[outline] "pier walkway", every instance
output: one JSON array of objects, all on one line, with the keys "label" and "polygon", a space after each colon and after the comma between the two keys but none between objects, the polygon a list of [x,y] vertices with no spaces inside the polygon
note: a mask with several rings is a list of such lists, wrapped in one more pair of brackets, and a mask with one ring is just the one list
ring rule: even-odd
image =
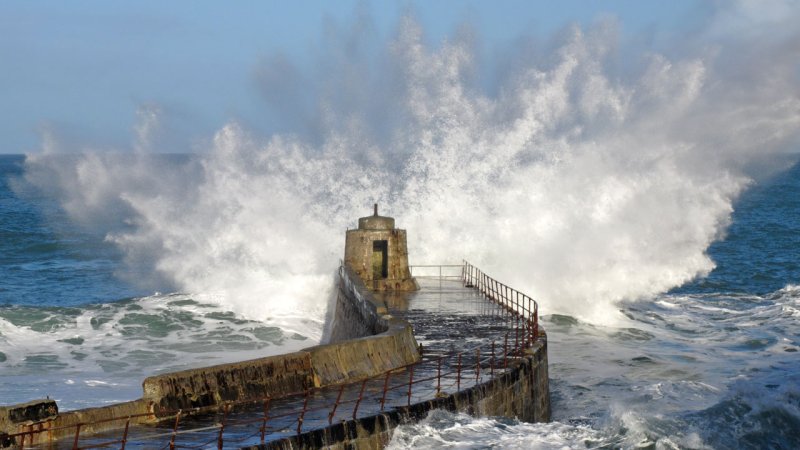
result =
[{"label": "pier walkway", "polygon": [[83,436],[77,431],[74,440],[63,440],[48,444],[43,448],[66,449],[112,448],[146,449],[266,448],[270,442],[357,418],[369,417],[464,390],[502,374],[537,338],[538,317],[535,304],[530,298],[487,277],[469,265],[460,266],[419,266],[413,269],[422,289],[415,292],[375,295],[386,302],[390,314],[411,322],[417,342],[423,347],[421,362],[368,379],[342,385],[293,393],[281,397],[227,404],[206,410],[180,411],[168,420],[149,425],[121,425],[119,430]]}]

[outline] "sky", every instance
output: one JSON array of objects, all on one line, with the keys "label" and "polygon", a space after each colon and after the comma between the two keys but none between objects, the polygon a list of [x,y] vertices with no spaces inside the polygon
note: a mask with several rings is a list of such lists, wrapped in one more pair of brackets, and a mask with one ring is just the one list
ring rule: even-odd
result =
[{"label": "sky", "polygon": [[286,70],[297,70],[299,89],[303,89],[303,74],[323,70],[316,66],[332,48],[330,40],[344,40],[359,28],[380,45],[392,40],[402,17],[412,16],[422,27],[426,44],[434,48],[466,32],[474,35],[488,72],[496,55],[512,47],[519,39],[534,38],[544,41],[573,25],[583,26],[605,18],[617,22],[623,44],[667,53],[673,41],[702,27],[715,8],[714,2],[685,0],[665,2],[619,1],[382,1],[250,1],[228,2],[192,1],[10,1],[0,5],[0,153],[22,154],[57,145],[61,151],[132,150],[136,145],[137,128],[151,113],[159,115],[159,153],[195,151],[227,122],[236,121],[264,134],[295,131],[289,111],[297,106],[267,101],[258,80],[266,67],[278,71],[287,60]]}]

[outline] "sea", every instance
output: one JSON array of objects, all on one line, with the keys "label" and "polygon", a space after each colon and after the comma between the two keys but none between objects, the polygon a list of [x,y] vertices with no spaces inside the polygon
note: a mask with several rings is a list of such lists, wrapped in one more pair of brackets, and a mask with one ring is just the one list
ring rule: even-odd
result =
[{"label": "sea", "polygon": [[[140,398],[142,378],[157,373],[290,351],[318,343],[345,227],[322,233],[337,242],[323,246],[305,224],[301,235],[291,233],[310,217],[301,214],[258,219],[237,216],[212,202],[202,220],[180,207],[192,198],[213,195],[201,189],[189,196],[156,186],[177,200],[165,203],[177,215],[161,218],[159,223],[173,223],[185,216],[191,217],[188,237],[161,230],[158,247],[145,238],[156,231],[153,214],[129,214],[77,187],[62,183],[53,191],[41,175],[45,166],[51,175],[68,166],[78,175],[93,167],[86,183],[103,186],[127,185],[127,204],[137,206],[130,192],[150,192],[113,175],[110,166],[135,170],[136,161],[123,164],[100,156],[83,156],[53,165],[34,156],[0,155],[0,404],[12,404],[39,398],[55,398],[63,411]],[[702,254],[712,262],[711,269],[667,290],[619,300],[596,299],[617,318],[597,321],[565,308],[555,314],[553,302],[541,304],[542,322],[548,337],[552,422],[540,424],[523,423],[513,418],[476,417],[436,410],[419,423],[398,428],[389,448],[536,449],[587,448],[800,448],[800,168],[791,154],[767,176],[752,179],[732,203],[729,220]],[[206,187],[219,169],[207,157],[165,156],[162,163],[204,178]],[[269,235],[218,234],[208,238],[216,217],[238,217],[219,229],[229,229],[255,222],[271,231]],[[300,260],[294,270],[252,267],[261,260],[241,249],[248,242],[284,255],[276,262],[264,255],[263,265]],[[301,236],[326,250],[313,259],[304,258],[288,239]],[[274,289],[286,295],[271,303],[265,295],[239,295],[236,273],[252,289]],[[487,256],[487,266],[508,275],[524,268]],[[207,280],[230,267],[218,290],[213,284],[179,282],[186,279]],[[438,241],[417,241],[410,225],[411,252]],[[296,307],[282,305],[294,295],[305,299]],[[406,220],[420,227],[429,222],[424,215]],[[225,253],[214,259],[199,258],[201,251]],[[213,191],[231,195],[230,180]],[[213,243],[230,241],[232,245],[224,252]],[[263,274],[267,285],[250,283]],[[207,265],[219,270],[191,273]],[[534,286],[523,286],[534,297],[538,296]],[[75,214],[93,208],[94,216]],[[304,266],[314,277],[303,277]],[[150,244],[135,246],[136,238]],[[356,209],[345,214],[356,219]],[[427,260],[416,263],[452,263]],[[211,243],[195,244],[206,237]]]}]

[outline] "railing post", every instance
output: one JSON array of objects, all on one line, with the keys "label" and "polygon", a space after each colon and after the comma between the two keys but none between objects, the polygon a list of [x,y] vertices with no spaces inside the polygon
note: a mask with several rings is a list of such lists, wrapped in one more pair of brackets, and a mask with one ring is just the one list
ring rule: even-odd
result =
[{"label": "railing post", "polygon": [[480,376],[480,348],[477,348],[476,351],[476,384],[478,384]]},{"label": "railing post", "polygon": [[514,346],[515,351],[515,355],[519,355],[519,326],[520,322],[518,314],[517,316],[515,316],[516,321],[515,328],[515,348]]},{"label": "railing post", "polygon": [[121,442],[121,446],[120,450],[125,450],[129,429],[130,420],[130,416],[129,416],[126,422],[124,429],[123,436]]},{"label": "railing post", "polygon": [[437,382],[436,395],[437,399],[440,396],[441,392],[441,365],[443,356],[438,359],[437,368]]},{"label": "railing post", "polygon": [[504,369],[508,368],[507,367],[508,344],[508,333],[505,334],[504,344],[503,365]]},{"label": "railing post", "polygon": [[407,406],[409,406],[410,408],[413,382],[414,369],[414,365],[411,365],[409,369],[409,379],[407,395]]},{"label": "railing post", "polygon": [[495,354],[495,342],[493,339],[491,347],[490,373],[490,378],[493,379],[494,377]]},{"label": "railing post", "polygon": [[[78,423],[76,426],[76,430],[73,445],[73,450],[78,450],[78,446],[80,430],[81,429],[82,423]],[[33,439],[30,440],[33,442]]]},{"label": "railing post", "polygon": [[457,371],[457,392],[460,392],[461,372],[461,364],[462,354],[458,352]]},{"label": "railing post", "polygon": [[345,386],[343,383],[340,387],[335,403],[333,408],[329,414],[329,424],[332,424],[333,417],[334,417],[342,396]]},{"label": "railing post", "polygon": [[176,415],[176,419],[174,425],[174,427],[169,446],[170,450],[174,450],[175,448],[175,442],[177,434],[178,427],[182,411],[183,410],[179,410]]},{"label": "railing post", "polygon": [[362,383],[358,398],[354,407],[353,414],[353,419],[356,419],[357,413],[360,403],[362,400],[363,393],[368,379],[364,379]]},{"label": "railing post", "polygon": [[528,296],[528,331],[530,334],[530,339],[529,337],[530,343],[527,345],[533,345],[533,341],[537,340],[536,339],[536,335],[534,333],[533,304],[533,299]]},{"label": "railing post", "polygon": [[227,419],[228,413],[230,408],[230,404],[225,404],[223,411],[223,417],[221,422],[217,445],[218,450],[223,450],[223,435]]},{"label": "railing post", "polygon": [[310,396],[310,390],[306,390],[305,392],[305,396],[302,410],[299,417],[298,416],[297,435],[301,434],[302,425],[304,420],[304,416],[306,412]]},{"label": "railing post", "polygon": [[388,385],[390,377],[391,372],[387,370],[384,383],[382,396],[381,401],[381,411],[383,411],[388,388]]},{"label": "railing post", "polygon": [[269,413],[270,399],[268,396],[264,401],[264,415],[262,423],[261,431],[261,435],[260,439],[261,443],[264,443],[267,423],[269,418]]}]

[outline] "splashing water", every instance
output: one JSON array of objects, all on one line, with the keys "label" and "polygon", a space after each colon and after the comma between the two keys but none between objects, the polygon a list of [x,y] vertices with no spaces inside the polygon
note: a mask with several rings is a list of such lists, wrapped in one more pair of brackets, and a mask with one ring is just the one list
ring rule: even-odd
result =
[{"label": "splashing water", "polygon": [[[61,199],[65,210],[80,223],[105,227],[107,239],[124,251],[137,276],[186,292],[212,293],[221,304],[252,319],[322,317],[331,275],[340,254],[342,232],[377,201],[408,230],[411,259],[431,264],[469,258],[495,276],[536,296],[545,311],[569,314],[594,323],[610,323],[618,319],[613,302],[651,296],[708,273],[714,266],[705,249],[725,232],[736,196],[750,183],[744,169],[755,160],[783,150],[796,138],[800,119],[800,99],[787,93],[787,84],[796,90],[796,77],[773,70],[750,81],[747,90],[708,54],[681,60],[651,53],[632,74],[616,75],[614,55],[618,45],[613,24],[602,22],[587,30],[574,27],[552,53],[532,60],[521,54],[514,69],[500,79],[496,95],[487,94],[472,80],[478,61],[468,42],[450,41],[437,48],[427,48],[421,28],[407,17],[379,59],[392,69],[389,85],[372,82],[386,77],[381,70],[359,74],[367,91],[344,100],[321,82],[308,88],[320,96],[316,121],[322,140],[282,134],[262,140],[234,122],[219,130],[206,153],[170,163],[148,153],[146,140],[159,111],[147,108],[137,129],[142,140],[133,154],[86,153],[67,164],[49,152],[28,156],[26,180]],[[372,120],[364,102],[383,97],[393,116]],[[334,72],[330,79],[347,78]]]}]

